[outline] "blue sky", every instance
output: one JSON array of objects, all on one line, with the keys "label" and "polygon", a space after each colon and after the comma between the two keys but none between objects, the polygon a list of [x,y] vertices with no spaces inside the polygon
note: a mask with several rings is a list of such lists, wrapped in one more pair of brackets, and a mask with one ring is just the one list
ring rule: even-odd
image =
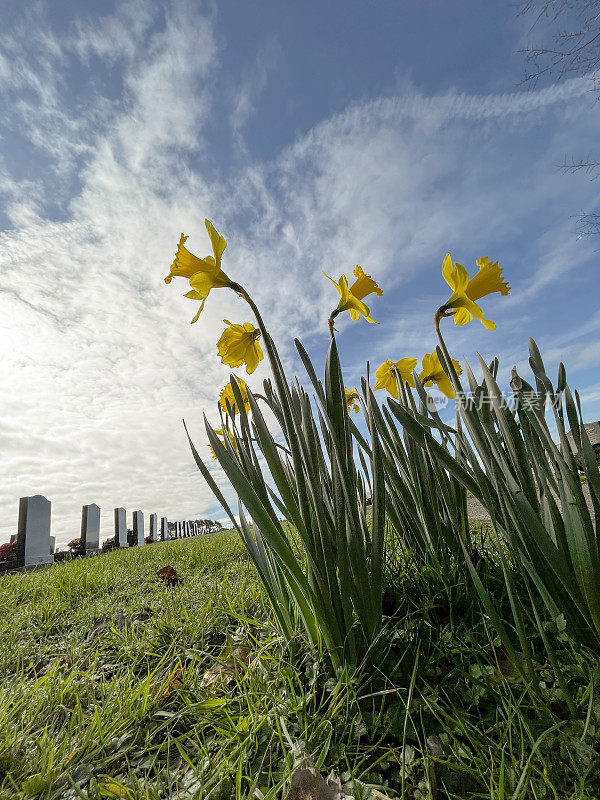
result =
[{"label": "blue sky", "polygon": [[[320,365],[327,345],[326,320],[338,297],[321,270],[338,277],[359,263],[378,280],[385,293],[371,305],[379,326],[340,320],[338,340],[349,386],[357,383],[368,359],[375,368],[387,357],[421,356],[433,348],[432,312],[449,295],[440,270],[446,251],[470,269],[482,254],[500,260],[513,293],[483,301],[487,315],[499,325],[493,334],[478,324],[447,326],[447,341],[457,358],[499,355],[504,378],[514,363],[526,369],[528,336],[535,336],[552,371],[564,359],[572,385],[580,388],[589,420],[600,417],[600,314],[598,307],[600,241],[576,238],[575,215],[598,206],[600,183],[557,169],[565,157],[593,155],[599,136],[600,110],[584,77],[522,87],[523,59],[517,51],[545,33],[504,2],[328,3],[36,2],[3,2],[0,42],[0,328],[5,390],[0,399],[3,478],[0,490],[0,540],[15,530],[19,496],[41,493],[53,501],[53,530],[63,543],[78,532],[81,504],[95,502],[102,507],[102,536],[110,535],[113,506],[181,517],[222,517],[192,461],[180,421],[185,416],[199,445],[204,446],[202,413],[216,420],[215,399],[229,372],[215,356],[223,319],[250,320],[241,300],[225,290],[213,291],[198,324],[189,326],[195,304],[183,297],[184,281],[163,284],[181,231],[189,234],[188,247],[201,256],[208,252],[203,220],[207,215],[228,240],[224,269],[247,287],[260,306],[291,372],[300,371],[291,342],[298,335]],[[248,383],[256,387],[269,372],[263,364]]]}]

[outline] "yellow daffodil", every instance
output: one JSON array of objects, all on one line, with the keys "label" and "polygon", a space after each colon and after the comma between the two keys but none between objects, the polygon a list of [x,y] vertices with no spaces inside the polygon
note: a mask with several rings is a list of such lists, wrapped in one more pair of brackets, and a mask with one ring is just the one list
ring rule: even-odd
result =
[{"label": "yellow daffodil", "polygon": [[412,373],[417,364],[417,358],[408,357],[395,362],[388,359],[375,371],[376,381],[374,388],[376,390],[384,388],[395,398],[398,399],[398,388],[396,378],[397,375],[404,383],[414,386],[414,379]]},{"label": "yellow daffodil", "polygon": [[[232,445],[234,450],[237,452],[237,445],[235,439],[233,435],[230,431],[227,431]],[[224,439],[226,435],[222,429],[214,429],[215,433],[220,436]],[[212,454],[212,458],[216,459],[217,457],[211,444],[208,445],[208,446]]]},{"label": "yellow daffodil", "polygon": [[367,275],[358,264],[353,272],[356,279],[350,287],[347,278],[343,273],[338,283],[328,275],[323,273],[336,287],[340,295],[340,300],[338,306],[332,314],[332,319],[343,311],[348,310],[352,319],[356,321],[362,316],[370,323],[379,323],[371,317],[369,309],[362,299],[373,292],[380,296],[384,294],[371,276]]},{"label": "yellow daffodil", "polygon": [[[454,398],[455,394],[450,379],[443,370],[437,351],[429,354],[424,354],[422,362],[422,370],[418,378],[424,386],[431,386],[434,382],[440,391],[449,398]],[[452,359],[452,363],[458,375],[462,374],[462,370],[457,360]]]},{"label": "yellow daffodil", "polygon": [[251,374],[257,368],[258,364],[263,358],[263,353],[258,341],[261,332],[248,322],[241,324],[233,324],[225,319],[226,327],[217,344],[218,350],[218,355],[222,357],[222,363],[234,368],[240,366],[245,363],[247,374]]},{"label": "yellow daffodil", "polygon": [[465,267],[457,263],[453,263],[449,252],[444,259],[442,271],[445,280],[454,292],[442,308],[446,310],[454,309],[454,321],[456,325],[464,325],[471,321],[474,317],[480,320],[485,327],[491,330],[496,328],[495,323],[485,318],[482,310],[476,301],[485,296],[498,291],[503,295],[509,295],[510,287],[502,278],[502,269],[498,266],[498,262],[491,262],[487,256],[476,261],[479,271],[471,280]]},{"label": "yellow daffodil", "polygon": [[[227,406],[227,402],[235,413],[239,412],[231,384],[229,381],[222,390],[221,389],[219,403],[224,412],[228,414]],[[247,391],[246,384],[241,379],[236,378],[240,390],[246,411],[249,412],[250,406],[247,396]]]},{"label": "yellow daffodil", "polygon": [[345,399],[348,413],[351,411],[358,412],[360,408],[358,404],[359,396],[356,388],[349,389],[344,386],[345,395]]},{"label": "yellow daffodil", "polygon": [[213,254],[202,259],[192,254],[184,245],[188,237],[182,233],[179,242],[176,255],[168,276],[164,279],[167,284],[171,282],[173,277],[183,277],[188,279],[192,288],[184,297],[202,301],[198,310],[191,323],[196,322],[203,308],[207,297],[211,289],[231,286],[232,282],[221,269],[221,258],[227,244],[225,239],[216,230],[209,220],[205,218],[205,224],[212,244]]}]

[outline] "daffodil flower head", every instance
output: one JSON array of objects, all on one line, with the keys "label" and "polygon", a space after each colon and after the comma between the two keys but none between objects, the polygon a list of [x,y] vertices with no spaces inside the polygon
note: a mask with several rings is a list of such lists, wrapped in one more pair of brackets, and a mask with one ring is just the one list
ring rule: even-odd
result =
[{"label": "daffodil flower head", "polygon": [[[229,413],[228,404],[233,413],[239,413],[238,407],[232,386],[230,380],[220,392],[219,404],[224,412],[227,414]],[[245,382],[239,378],[234,378],[237,382],[247,414],[250,410],[250,406],[247,395],[247,388]]]},{"label": "daffodil flower head", "polygon": [[334,284],[340,295],[340,300],[337,307],[332,314],[332,318],[344,311],[348,310],[352,319],[356,321],[362,316],[370,323],[379,323],[371,317],[369,308],[362,300],[371,293],[381,296],[383,292],[372,277],[366,274],[360,265],[356,265],[353,273],[356,279],[350,286],[346,275],[342,274],[338,283],[323,271],[323,274]]},{"label": "daffodil flower head", "polygon": [[402,382],[414,387],[414,379],[412,373],[417,364],[417,358],[407,357],[394,362],[388,358],[375,372],[376,382],[373,390],[385,389],[396,399],[398,399],[398,387],[397,378],[399,378]]},{"label": "daffodil flower head", "polygon": [[497,262],[492,262],[486,256],[475,261],[480,271],[470,279],[467,270],[460,264],[452,261],[449,252],[443,262],[442,273],[444,278],[453,292],[442,308],[446,310],[454,310],[453,317],[456,325],[465,325],[474,318],[478,318],[486,328],[492,330],[496,328],[495,323],[485,318],[482,310],[476,301],[485,296],[498,291],[503,295],[509,295],[510,287],[502,277],[502,271]]},{"label": "daffodil flower head", "polygon": [[225,323],[228,327],[224,330],[217,344],[218,352],[223,364],[227,364],[233,368],[246,364],[246,374],[252,374],[264,356],[259,343],[260,331],[248,322],[241,324],[234,324],[225,319]]},{"label": "daffodil flower head", "polygon": [[[237,445],[234,436],[228,429],[227,431],[233,448],[237,453]],[[225,432],[221,429],[214,429],[214,432],[225,440]],[[213,459],[217,459],[217,457],[212,446],[209,443],[208,448],[210,449]]]},{"label": "daffodil flower head", "polygon": [[[419,379],[424,386],[431,386],[435,383],[440,391],[448,398],[454,398],[455,394],[449,377],[444,371],[439,358],[437,351],[432,352],[434,353],[424,354],[422,362],[422,370],[419,375]],[[463,372],[458,360],[452,359],[452,363],[458,376]]]},{"label": "daffodil flower head", "polygon": [[179,242],[176,255],[168,275],[164,279],[167,284],[171,282],[174,277],[183,277],[188,279],[192,288],[185,296],[191,299],[201,300],[201,304],[191,323],[196,322],[203,308],[207,297],[211,289],[231,286],[232,282],[221,269],[221,257],[227,245],[226,240],[216,230],[209,220],[205,218],[205,224],[212,244],[213,254],[203,259],[194,255],[184,246],[188,237],[182,233]]},{"label": "daffodil flower head", "polygon": [[360,410],[359,404],[358,403],[359,397],[357,389],[355,388],[348,389],[347,387],[344,387],[346,407],[348,412],[352,411],[357,412]]}]

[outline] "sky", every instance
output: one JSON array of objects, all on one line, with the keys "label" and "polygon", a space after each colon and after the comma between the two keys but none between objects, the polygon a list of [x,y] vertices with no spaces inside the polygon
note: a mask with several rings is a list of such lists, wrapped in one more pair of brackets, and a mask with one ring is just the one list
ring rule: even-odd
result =
[{"label": "sky", "polygon": [[[509,297],[494,295],[481,301],[497,328],[446,325],[446,341],[457,359],[499,356],[504,381],[515,363],[526,377],[528,336],[536,339],[551,375],[564,360],[571,386],[580,389],[587,421],[600,418],[599,240],[577,237],[576,215],[599,206],[600,184],[582,173],[567,175],[558,167],[566,158],[593,155],[600,132],[600,108],[585,76],[524,86],[522,48],[542,37],[543,29],[503,0],[332,2],[281,3],[276,0],[201,2],[4,0],[0,14],[0,439],[0,543],[16,531],[19,497],[41,493],[52,501],[52,530],[60,546],[79,534],[82,504],[101,506],[101,539],[112,534],[112,508],[142,511],[172,518],[225,518],[194,464],[181,421],[185,418],[197,447],[210,460],[202,415],[217,423],[217,398],[231,371],[215,355],[224,320],[253,321],[243,301],[227,289],[213,290],[198,323],[189,325],[197,308],[183,279],[164,285],[181,231],[189,235],[187,247],[202,257],[210,251],[203,220],[207,216],[228,241],[222,268],[245,286],[259,306],[291,376],[306,380],[292,341],[300,337],[321,374],[328,340],[327,319],[339,297],[321,270],[337,278],[360,263],[385,292],[370,305],[378,325],[338,318],[338,342],[347,386],[358,385],[368,360],[374,369],[387,358],[420,357],[434,348],[433,312],[450,294],[440,272],[446,251],[472,271],[481,255],[499,261],[512,288]],[[247,383],[258,390],[269,373],[264,361]],[[214,462],[210,467],[231,500],[226,480]]]}]

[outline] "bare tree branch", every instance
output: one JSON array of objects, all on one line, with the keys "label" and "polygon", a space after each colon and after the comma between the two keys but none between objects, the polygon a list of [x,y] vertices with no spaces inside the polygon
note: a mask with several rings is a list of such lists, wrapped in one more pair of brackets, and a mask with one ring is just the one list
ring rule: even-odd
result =
[{"label": "bare tree branch", "polygon": [[[565,77],[578,75],[589,78],[594,89],[600,93],[600,0],[522,0],[519,14],[524,15],[536,14],[532,30],[542,24],[549,24],[551,30],[549,43],[532,46],[519,51],[525,56],[526,71],[522,83],[534,87],[542,76],[554,76],[559,80]],[[593,158],[568,161],[566,157],[560,168],[570,174],[583,170],[593,181],[600,176],[600,162]],[[582,213],[578,218],[577,228],[579,236],[600,235],[600,212]],[[559,27],[566,18],[572,30]]]}]

